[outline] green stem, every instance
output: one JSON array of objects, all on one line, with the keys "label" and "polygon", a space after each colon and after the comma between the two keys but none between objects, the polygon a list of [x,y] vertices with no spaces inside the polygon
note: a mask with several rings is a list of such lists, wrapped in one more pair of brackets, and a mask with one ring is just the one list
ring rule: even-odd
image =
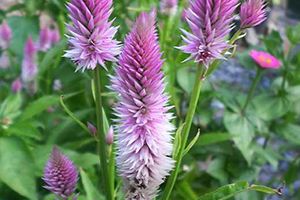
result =
[{"label": "green stem", "polygon": [[257,67],[257,70],[256,75],[253,81],[249,92],[247,98],[243,107],[242,106],[242,110],[241,113],[244,114],[246,109],[250,102],[252,98],[258,83],[259,83],[259,82],[261,78],[263,73],[263,69],[262,69],[259,67]]},{"label": "green stem", "polygon": [[182,143],[181,143],[177,158],[176,159],[176,163],[175,168],[172,173],[168,179],[164,192],[162,196],[162,200],[168,200],[170,197],[171,193],[176,181],[180,168],[184,153],[190,130],[194,114],[197,107],[198,102],[201,90],[202,80],[203,82],[204,67],[203,67],[199,65],[197,68],[196,79],[195,81],[193,90],[191,94],[192,95],[191,97],[189,106],[185,121],[185,124],[182,133]]},{"label": "green stem", "polygon": [[98,143],[98,148],[100,160],[100,167],[102,174],[103,180],[103,184],[105,191],[107,200],[113,200],[113,189],[109,186],[111,186],[111,181],[109,174],[107,163],[107,145],[106,143],[104,130],[102,105],[101,90],[101,86],[100,67],[96,67],[94,71],[94,78],[95,98],[97,121]]}]

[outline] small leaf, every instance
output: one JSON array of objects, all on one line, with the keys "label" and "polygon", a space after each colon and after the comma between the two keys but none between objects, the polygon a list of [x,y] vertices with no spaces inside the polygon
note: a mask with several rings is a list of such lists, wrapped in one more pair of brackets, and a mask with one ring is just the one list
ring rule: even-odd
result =
[{"label": "small leaf", "polygon": [[45,110],[51,106],[56,104],[59,103],[59,98],[56,96],[44,96],[40,98],[33,102],[28,106],[25,109],[21,116],[21,120],[23,120],[23,121],[31,118],[39,114],[43,111]]},{"label": "small leaf", "polygon": [[198,140],[200,135],[200,129],[199,129],[196,135],[188,145],[185,149],[183,153],[183,156],[187,154],[194,145]]},{"label": "small leaf", "polygon": [[38,130],[31,122],[32,121],[21,121],[23,122],[19,122],[12,124],[14,125],[9,126],[9,127],[6,131],[7,133],[11,135],[22,136],[31,138],[39,140],[42,138],[41,135],[41,134]]},{"label": "small leaf", "polygon": [[83,169],[80,169],[80,173],[81,179],[84,189],[86,193],[87,198],[85,199],[90,200],[105,200],[104,196],[101,195],[94,186],[94,185],[88,176]]},{"label": "small leaf", "polygon": [[260,185],[256,185],[254,184],[250,186],[249,190],[262,192],[268,194],[273,194],[282,195],[282,193],[276,189],[271,188],[266,186]]},{"label": "small leaf", "polygon": [[177,130],[175,134],[175,138],[173,148],[173,156],[171,157],[176,158],[177,158],[178,154],[182,144],[181,145],[182,141],[182,136],[181,138],[182,131],[184,127],[185,124],[181,124]]},{"label": "small leaf", "polygon": [[195,144],[198,146],[205,146],[217,143],[228,141],[232,139],[232,136],[230,134],[226,133],[209,133],[201,135],[197,143]]}]

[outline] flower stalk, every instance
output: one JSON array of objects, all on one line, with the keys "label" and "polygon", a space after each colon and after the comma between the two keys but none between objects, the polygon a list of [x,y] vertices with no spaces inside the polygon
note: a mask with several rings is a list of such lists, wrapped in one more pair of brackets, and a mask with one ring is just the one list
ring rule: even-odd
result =
[{"label": "flower stalk", "polygon": [[94,79],[95,97],[96,113],[97,117],[98,147],[100,162],[100,166],[101,172],[103,179],[104,184],[103,184],[107,200],[112,200],[113,198],[113,187],[111,187],[111,182],[112,182],[107,164],[107,150],[106,137],[104,131],[102,104],[101,91],[101,81],[100,74],[101,72],[99,67],[96,67],[94,71],[93,70]]},{"label": "flower stalk", "polygon": [[253,81],[251,86],[246,100],[241,112],[244,116],[246,109],[250,102],[256,89],[257,85],[261,79],[263,73],[263,69],[262,69],[259,67],[257,67],[257,70],[256,75]]},{"label": "flower stalk", "polygon": [[168,200],[170,197],[171,193],[176,181],[178,174],[180,170],[181,163],[184,155],[184,152],[188,138],[193,119],[200,95],[201,91],[201,87],[204,80],[203,77],[206,71],[204,66],[199,64],[197,67],[196,77],[195,82],[193,88],[192,95],[190,101],[188,111],[185,120],[185,124],[182,133],[181,132],[182,138],[182,143],[181,143],[178,155],[175,159],[176,161],[175,168],[172,173],[170,177],[168,179],[162,198],[162,200]]}]

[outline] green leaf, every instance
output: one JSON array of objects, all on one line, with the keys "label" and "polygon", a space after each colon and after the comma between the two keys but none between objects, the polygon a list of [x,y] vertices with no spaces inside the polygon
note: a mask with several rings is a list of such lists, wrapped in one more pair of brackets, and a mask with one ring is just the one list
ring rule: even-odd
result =
[{"label": "green leaf", "polygon": [[0,140],[0,180],[10,187],[12,189],[21,195],[31,200],[37,200],[36,190],[35,175],[34,176],[35,167],[33,164],[33,160],[28,149],[24,143],[20,140],[16,138],[10,137],[2,137]]},{"label": "green leaf", "polygon": [[59,103],[59,97],[55,96],[44,96],[40,98],[33,102],[28,106],[25,109],[21,116],[21,120],[23,120],[23,121],[31,118],[39,114],[43,111],[50,107],[51,106],[56,104]]},{"label": "green leaf", "polygon": [[175,134],[175,137],[174,144],[172,157],[175,158],[177,158],[178,154],[182,144],[181,145],[182,141],[182,136],[181,138],[182,131],[184,127],[185,123],[184,123],[180,125]]},{"label": "green leaf", "polygon": [[286,32],[286,34],[290,42],[294,45],[298,44],[299,42],[300,44],[300,33],[299,35],[300,29],[300,24],[296,25],[298,26],[291,26],[287,27]]},{"label": "green leaf", "polygon": [[105,200],[104,196],[101,195],[94,186],[92,182],[86,173],[81,169],[80,168],[80,173],[81,179],[84,189],[86,193],[87,198],[85,199],[90,200]]},{"label": "green leaf", "polygon": [[239,182],[223,186],[212,192],[204,195],[199,198],[198,200],[225,200],[230,198],[244,191],[246,191],[249,186],[248,182],[242,181],[240,182]]},{"label": "green leaf", "polygon": [[200,129],[199,129],[196,135],[184,150],[183,155],[186,155],[198,140],[200,135]]},{"label": "green leaf", "polygon": [[256,145],[253,145],[253,148],[256,153],[261,157],[262,157],[267,161],[276,169],[277,169],[278,165],[278,161],[281,157],[275,152],[273,152],[273,150],[267,148],[265,149],[260,146]]},{"label": "green leaf", "polygon": [[273,195],[277,194],[278,195],[282,195],[281,192],[275,189],[271,188],[261,185],[254,185],[249,186],[249,183],[244,181],[240,181],[242,182],[239,182],[223,186],[214,191],[204,195],[199,198],[198,200],[224,200],[229,199],[237,195],[242,192],[251,191],[256,191],[268,194],[273,194]]},{"label": "green leaf", "polygon": [[20,113],[19,109],[20,109],[22,103],[22,99],[20,94],[15,94],[17,95],[11,95],[6,98],[0,106],[0,119],[6,117],[4,118],[8,118],[12,119],[19,115]]},{"label": "green leaf", "polygon": [[264,94],[254,98],[253,101],[254,108],[256,115],[260,117],[260,118],[268,121],[271,120],[278,118],[282,116],[288,112],[290,107],[290,103],[287,98],[275,96],[267,95],[268,94]]},{"label": "green leaf", "polygon": [[30,120],[27,121],[24,121],[15,123],[9,127],[6,131],[7,133],[11,135],[22,136],[31,138],[39,140],[43,137],[36,127],[32,124]]},{"label": "green leaf", "polygon": [[299,125],[291,124],[281,124],[276,127],[277,132],[281,135],[287,140],[291,143],[293,144],[300,145],[300,127]]},{"label": "green leaf", "polygon": [[217,158],[210,162],[207,169],[207,173],[213,177],[219,180],[222,184],[227,183],[228,175],[225,171],[225,159],[223,158]]},{"label": "green leaf", "polygon": [[196,71],[193,71],[197,69],[196,68],[190,67],[185,67],[179,70],[178,69],[177,76],[177,80],[182,89],[189,94],[192,92],[193,86],[195,81]]},{"label": "green leaf", "polygon": [[10,46],[10,50],[14,52],[19,58],[21,58],[23,54],[23,48],[25,43],[29,36],[32,36],[33,38],[37,38],[39,31],[39,20],[37,16],[32,17],[16,16],[12,16],[7,18],[8,23],[11,29],[12,29],[13,35],[12,40]]},{"label": "green leaf", "polygon": [[209,133],[201,135],[200,136],[200,137],[196,144],[198,146],[205,146],[222,142],[228,141],[232,139],[232,136],[230,134],[226,133]]},{"label": "green leaf", "polygon": [[187,181],[182,181],[176,188],[183,199],[193,200],[197,200],[197,196]]},{"label": "green leaf", "polygon": [[253,154],[253,150],[250,145],[254,136],[254,127],[250,121],[244,116],[239,113],[235,113],[227,111],[226,111],[224,115],[224,123],[226,128],[233,137],[233,140],[235,144],[241,152],[247,161],[250,166],[251,163]]}]

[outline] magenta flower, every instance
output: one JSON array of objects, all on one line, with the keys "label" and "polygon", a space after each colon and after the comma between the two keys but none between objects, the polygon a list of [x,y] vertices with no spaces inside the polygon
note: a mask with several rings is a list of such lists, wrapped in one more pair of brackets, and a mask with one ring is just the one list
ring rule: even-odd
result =
[{"label": "magenta flower", "polygon": [[52,43],[51,42],[51,31],[47,26],[46,28],[42,28],[40,31],[38,46],[38,48],[40,51],[44,51],[44,52],[51,48]]},{"label": "magenta flower", "polygon": [[275,69],[280,68],[281,64],[280,60],[279,60],[275,57],[268,53],[263,51],[260,51],[252,50],[250,53],[251,58],[262,68],[271,68]]},{"label": "magenta flower", "polygon": [[167,106],[168,98],[164,93],[165,87],[163,80],[164,75],[161,70],[163,62],[161,56],[155,24],[155,11],[149,14],[143,13],[138,17],[132,30],[125,40],[124,48],[120,56],[119,65],[116,70],[116,76],[112,78],[112,89],[118,93],[120,98],[116,111],[118,118],[117,160],[118,171],[124,180],[126,199],[151,199],[155,196],[159,186],[163,181],[173,167],[174,162],[170,156],[172,151],[171,134],[173,127],[170,121],[172,115],[168,113],[169,107]]},{"label": "magenta flower", "polygon": [[59,42],[60,40],[60,35],[59,30],[55,28],[56,29],[50,30],[51,45],[52,44],[53,45]]},{"label": "magenta flower", "polygon": [[168,15],[172,15],[176,14],[177,9],[178,5],[178,0],[161,0],[160,3],[160,9],[161,13]]},{"label": "magenta flower", "polygon": [[14,80],[11,86],[11,90],[15,93],[17,93],[21,91],[22,87],[22,83],[20,79],[21,78],[16,78],[18,79]]},{"label": "magenta flower", "polygon": [[86,69],[95,69],[96,65],[98,64],[105,68],[105,61],[116,61],[116,57],[120,52],[120,47],[119,42],[113,39],[117,31],[117,28],[112,26],[112,22],[109,21],[109,17],[112,12],[112,0],[72,0],[67,6],[73,25],[67,25],[71,36],[68,37],[71,46],[70,50],[66,51],[65,57],[67,57],[74,61],[77,65],[77,70],[81,69],[83,71]]},{"label": "magenta flower", "polygon": [[6,22],[4,21],[0,26],[0,48],[5,49],[7,49],[9,46],[12,36],[12,32],[10,28]]},{"label": "magenta flower", "polygon": [[182,30],[185,36],[181,36],[186,44],[185,46],[179,47],[182,51],[186,53],[191,54],[187,61],[192,59],[199,63],[203,63],[207,68],[212,60],[217,59],[223,59],[223,53],[230,47],[228,43],[225,38],[228,34],[232,28],[232,24],[233,16],[235,10],[238,5],[238,0],[190,0],[190,6],[186,13],[186,19],[188,23],[192,33]]},{"label": "magenta flower", "polygon": [[260,24],[264,21],[266,20],[266,11],[265,6],[266,8],[266,4],[265,0],[248,0],[242,4],[240,10],[241,28],[243,29],[256,26]]},{"label": "magenta flower", "polygon": [[44,187],[53,193],[66,200],[73,195],[76,188],[76,186],[78,179],[78,173],[75,166],[74,165],[71,160],[70,160],[64,155],[59,151],[57,147],[54,147],[45,168],[43,180],[45,181],[46,185]]},{"label": "magenta flower", "polygon": [[34,80],[38,72],[36,60],[37,59],[36,57],[37,49],[31,37],[29,37],[26,42],[25,44],[23,57],[22,66],[22,73],[21,75],[22,81],[26,82],[30,82]]}]

